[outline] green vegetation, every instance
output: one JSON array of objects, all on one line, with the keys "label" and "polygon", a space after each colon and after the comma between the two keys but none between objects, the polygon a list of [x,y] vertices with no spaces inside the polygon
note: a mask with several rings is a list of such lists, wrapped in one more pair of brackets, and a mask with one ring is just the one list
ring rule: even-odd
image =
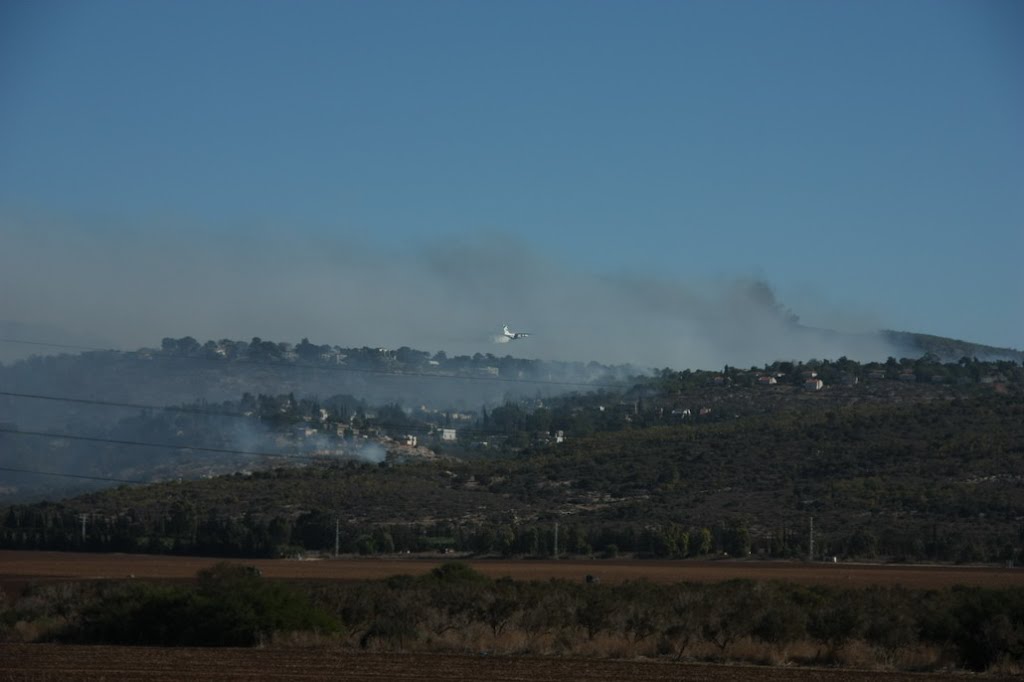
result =
[{"label": "green vegetation", "polygon": [[[181,408],[144,410],[104,428],[92,424],[97,442],[0,434],[0,464],[15,468],[46,468],[122,478],[158,477],[165,482],[69,497],[62,502],[12,505],[0,511],[0,547],[275,557],[311,551],[374,554],[446,551],[513,556],[554,556],[556,521],[561,525],[557,554],[675,558],[710,556],[806,557],[811,554],[810,523],[815,527],[814,558],[1020,562],[1024,540],[1024,367],[1007,359],[985,362],[965,356],[952,363],[930,353],[920,358],[861,364],[848,359],[778,362],[758,368],[725,367],[715,372],[662,370],[615,388],[476,405],[479,410],[405,409],[396,401],[375,405],[345,393],[326,398],[244,392],[238,400],[188,402]],[[487,356],[461,359],[404,349],[335,349],[303,342],[294,347],[254,339],[251,344],[200,343],[188,339],[166,340],[160,352],[38,359],[0,371],[15,380],[32,366],[42,374],[61,367],[85,371],[77,380],[124,370],[127,383],[146,362],[222,367],[203,376],[231,380],[231,367],[261,372],[300,361],[430,372],[473,372],[494,361],[500,374],[525,372],[528,366]],[[258,450],[270,455],[217,454],[187,447]],[[579,365],[572,373],[602,377],[610,368]],[[372,464],[356,457],[370,443],[381,460]],[[457,441],[441,441],[441,430],[457,424]],[[183,449],[131,446],[129,441],[159,443]],[[408,433],[420,434],[418,447],[401,444]],[[90,433],[86,425],[70,423],[66,433]]]},{"label": "green vegetation", "polygon": [[[560,554],[633,555],[676,558],[722,553],[779,557],[807,556],[810,516],[815,518],[815,557],[996,562],[1019,561],[1024,540],[1024,498],[1019,494],[1024,468],[1024,397],[990,392],[969,397],[904,404],[860,404],[834,409],[789,410],[730,420],[623,429],[522,452],[519,456],[392,465],[355,462],[281,468],[202,480],[118,488],[56,503],[10,506],[0,517],[0,547],[15,548],[192,553],[231,556],[273,556],[311,550],[333,551],[336,538],[343,553],[378,553],[452,550],[482,554],[552,556],[555,520],[561,524]],[[84,538],[80,514],[87,514]]]},{"label": "green vegetation", "polygon": [[448,563],[421,577],[402,576],[357,583],[316,583],[292,586],[264,581],[248,567],[223,564],[201,573],[196,586],[173,586],[132,582],[32,586],[8,603],[0,602],[0,635],[7,639],[52,639],[100,643],[219,646],[254,646],[287,632],[311,632],[340,647],[387,650],[537,653],[772,663],[864,665],[916,669],[1014,669],[1024,663],[1024,588],[918,590],[894,586],[853,589],[738,580],[714,584],[653,584],[643,581],[606,585],[583,581],[518,582],[505,578],[493,580],[462,564]]},{"label": "green vegetation", "polygon": [[199,573],[197,587],[187,587],[135,582],[101,588],[97,599],[85,604],[79,616],[58,637],[64,641],[157,646],[252,646],[263,643],[275,633],[299,631],[330,633],[337,630],[337,623],[323,611],[310,605],[307,595],[283,583],[263,581],[256,570],[250,567],[223,563]]}]

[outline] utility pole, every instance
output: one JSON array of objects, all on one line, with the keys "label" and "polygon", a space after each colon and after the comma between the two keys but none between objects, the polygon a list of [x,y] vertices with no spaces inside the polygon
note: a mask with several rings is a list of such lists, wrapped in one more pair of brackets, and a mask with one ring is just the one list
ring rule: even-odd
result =
[{"label": "utility pole", "polygon": [[559,555],[558,547],[558,543],[559,525],[557,520],[554,525],[554,558],[558,560],[558,553]]},{"label": "utility pole", "polygon": [[88,514],[84,513],[80,513],[78,516],[81,522],[81,539],[84,544],[86,537],[86,525]]},{"label": "utility pole", "polygon": [[809,524],[809,560],[812,561],[814,560],[814,535],[813,516],[811,516]]},{"label": "utility pole", "polygon": [[334,557],[337,558],[339,554],[340,520],[336,518],[335,536],[335,540]]}]

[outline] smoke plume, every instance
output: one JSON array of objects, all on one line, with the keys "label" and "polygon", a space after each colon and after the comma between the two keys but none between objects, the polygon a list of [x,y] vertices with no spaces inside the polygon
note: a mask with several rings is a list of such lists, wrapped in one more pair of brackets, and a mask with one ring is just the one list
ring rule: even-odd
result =
[{"label": "smoke plume", "polygon": [[[0,220],[5,248],[0,253],[0,321],[18,330],[50,329],[61,343],[77,338],[125,349],[159,346],[161,338],[190,335],[200,340],[259,338],[295,342],[306,336],[314,343],[345,346],[408,347],[451,354],[491,353],[543,359],[635,364],[643,367],[714,368],[726,364],[749,366],[781,359],[833,358],[845,355],[858,360],[883,359],[894,350],[869,328],[858,334],[836,334],[803,327],[765,281],[747,277],[710,281],[631,274],[590,272],[544,254],[513,236],[500,234],[439,236],[431,242],[385,248],[350,236],[294,238],[285,230],[204,231],[172,225],[149,225],[144,233],[127,228],[10,218]],[[533,335],[511,342],[499,334],[504,323]],[[841,311],[831,310],[828,319],[842,319]],[[18,348],[22,355],[39,348]]]}]

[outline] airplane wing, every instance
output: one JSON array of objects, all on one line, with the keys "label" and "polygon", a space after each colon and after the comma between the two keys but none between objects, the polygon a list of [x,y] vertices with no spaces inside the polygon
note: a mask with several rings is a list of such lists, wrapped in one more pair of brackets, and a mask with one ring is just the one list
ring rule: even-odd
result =
[{"label": "airplane wing", "polygon": [[509,339],[514,340],[528,337],[530,334],[529,333],[519,332],[510,331],[507,324],[503,326],[503,335]]}]

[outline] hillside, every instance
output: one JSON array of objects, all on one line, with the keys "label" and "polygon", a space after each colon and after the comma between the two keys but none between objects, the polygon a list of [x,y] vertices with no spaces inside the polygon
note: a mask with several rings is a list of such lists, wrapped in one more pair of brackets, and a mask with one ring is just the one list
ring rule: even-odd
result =
[{"label": "hillside", "polygon": [[[51,504],[11,507],[7,513],[0,542],[5,546],[267,555],[293,548],[330,549],[335,540],[335,520],[340,520],[342,550],[364,552],[447,548],[475,552],[551,554],[555,520],[562,526],[561,551],[687,556],[720,551],[785,556],[806,553],[809,518],[815,517],[817,553],[864,557],[877,555],[948,560],[1009,560],[1019,556],[1024,515],[1024,399],[1019,392],[896,405],[856,405],[840,409],[787,411],[720,422],[650,427],[603,433],[507,458],[417,463],[402,466],[359,463],[289,467],[204,480],[119,488]],[[79,533],[79,514],[88,514],[90,529],[83,543]]]},{"label": "hillside", "polygon": [[944,362],[955,362],[964,357],[987,361],[1007,360],[1019,363],[1024,362],[1024,351],[1010,348],[1003,348],[932,335],[900,331],[884,330],[881,334],[901,351],[901,355],[916,357],[927,354],[932,354]]},{"label": "hillside", "polygon": [[[596,384],[615,384],[641,371],[636,368],[577,362],[555,362],[482,354],[449,357],[442,351],[434,353],[408,348],[344,348],[325,344],[272,342],[254,338],[250,341],[211,340],[201,344],[190,336],[179,339],[164,338],[160,348],[127,352],[94,350],[73,354],[35,356],[0,367],[0,386],[4,391],[90,398],[96,400],[145,403],[160,406],[202,401],[213,403],[236,399],[244,393],[311,396],[353,395],[372,404],[399,402],[409,405],[426,404],[439,409],[478,409],[483,404],[499,404],[507,399],[552,395]],[[63,424],[67,411],[0,397],[0,421],[15,422],[25,429]],[[111,423],[126,414],[80,407],[78,413],[91,423]]]},{"label": "hillside", "polygon": [[[848,359],[778,362],[759,368],[726,367],[719,371],[664,370],[610,381],[623,370],[595,365],[559,365],[506,358],[440,358],[420,372],[413,369],[426,355],[415,351],[353,353],[340,369],[332,355],[321,365],[287,361],[214,359],[180,354],[180,342],[168,343],[166,352],[148,359],[109,354],[41,358],[9,368],[0,395],[0,466],[7,469],[0,502],[58,499],[120,481],[191,479],[324,458],[381,461],[388,455],[397,460],[438,457],[473,458],[506,457],[553,442],[640,427],[712,423],[788,411],[836,409],[865,404],[903,404],[1014,390],[1024,382],[1021,366],[1008,361],[940,363],[934,356],[863,364]],[[228,399],[211,400],[202,396],[216,384],[218,394],[259,384],[256,377],[270,385],[334,388],[352,383],[326,381],[336,375],[377,386],[376,391],[353,394],[237,393]],[[412,389],[406,397],[375,403],[366,398],[390,385],[400,397],[405,382],[429,388],[432,397]],[[200,397],[174,404],[160,401],[194,389]],[[533,378],[547,369],[547,376],[591,377],[587,382]],[[57,475],[43,476],[29,472],[42,470]],[[150,403],[131,397],[151,395]],[[457,400],[446,395],[463,390]],[[466,407],[472,397],[483,401]]]},{"label": "hillside", "polygon": [[[628,368],[479,356],[453,357],[413,350],[355,349],[261,341],[200,343],[186,336],[137,353],[94,352],[33,359],[0,369],[0,466],[6,469],[2,494],[10,502],[68,498],[63,501],[9,506],[0,535],[2,546],[255,555],[333,548],[362,553],[448,549],[480,553],[549,555],[555,552],[555,523],[561,527],[560,552],[682,557],[714,553],[801,556],[809,551],[811,517],[816,529],[815,554],[999,561],[1018,558],[1023,537],[1024,367],[1012,360],[942,359],[936,354],[861,364],[850,359],[782,361],[759,367],[629,373]],[[82,494],[121,481],[151,483]]]}]

